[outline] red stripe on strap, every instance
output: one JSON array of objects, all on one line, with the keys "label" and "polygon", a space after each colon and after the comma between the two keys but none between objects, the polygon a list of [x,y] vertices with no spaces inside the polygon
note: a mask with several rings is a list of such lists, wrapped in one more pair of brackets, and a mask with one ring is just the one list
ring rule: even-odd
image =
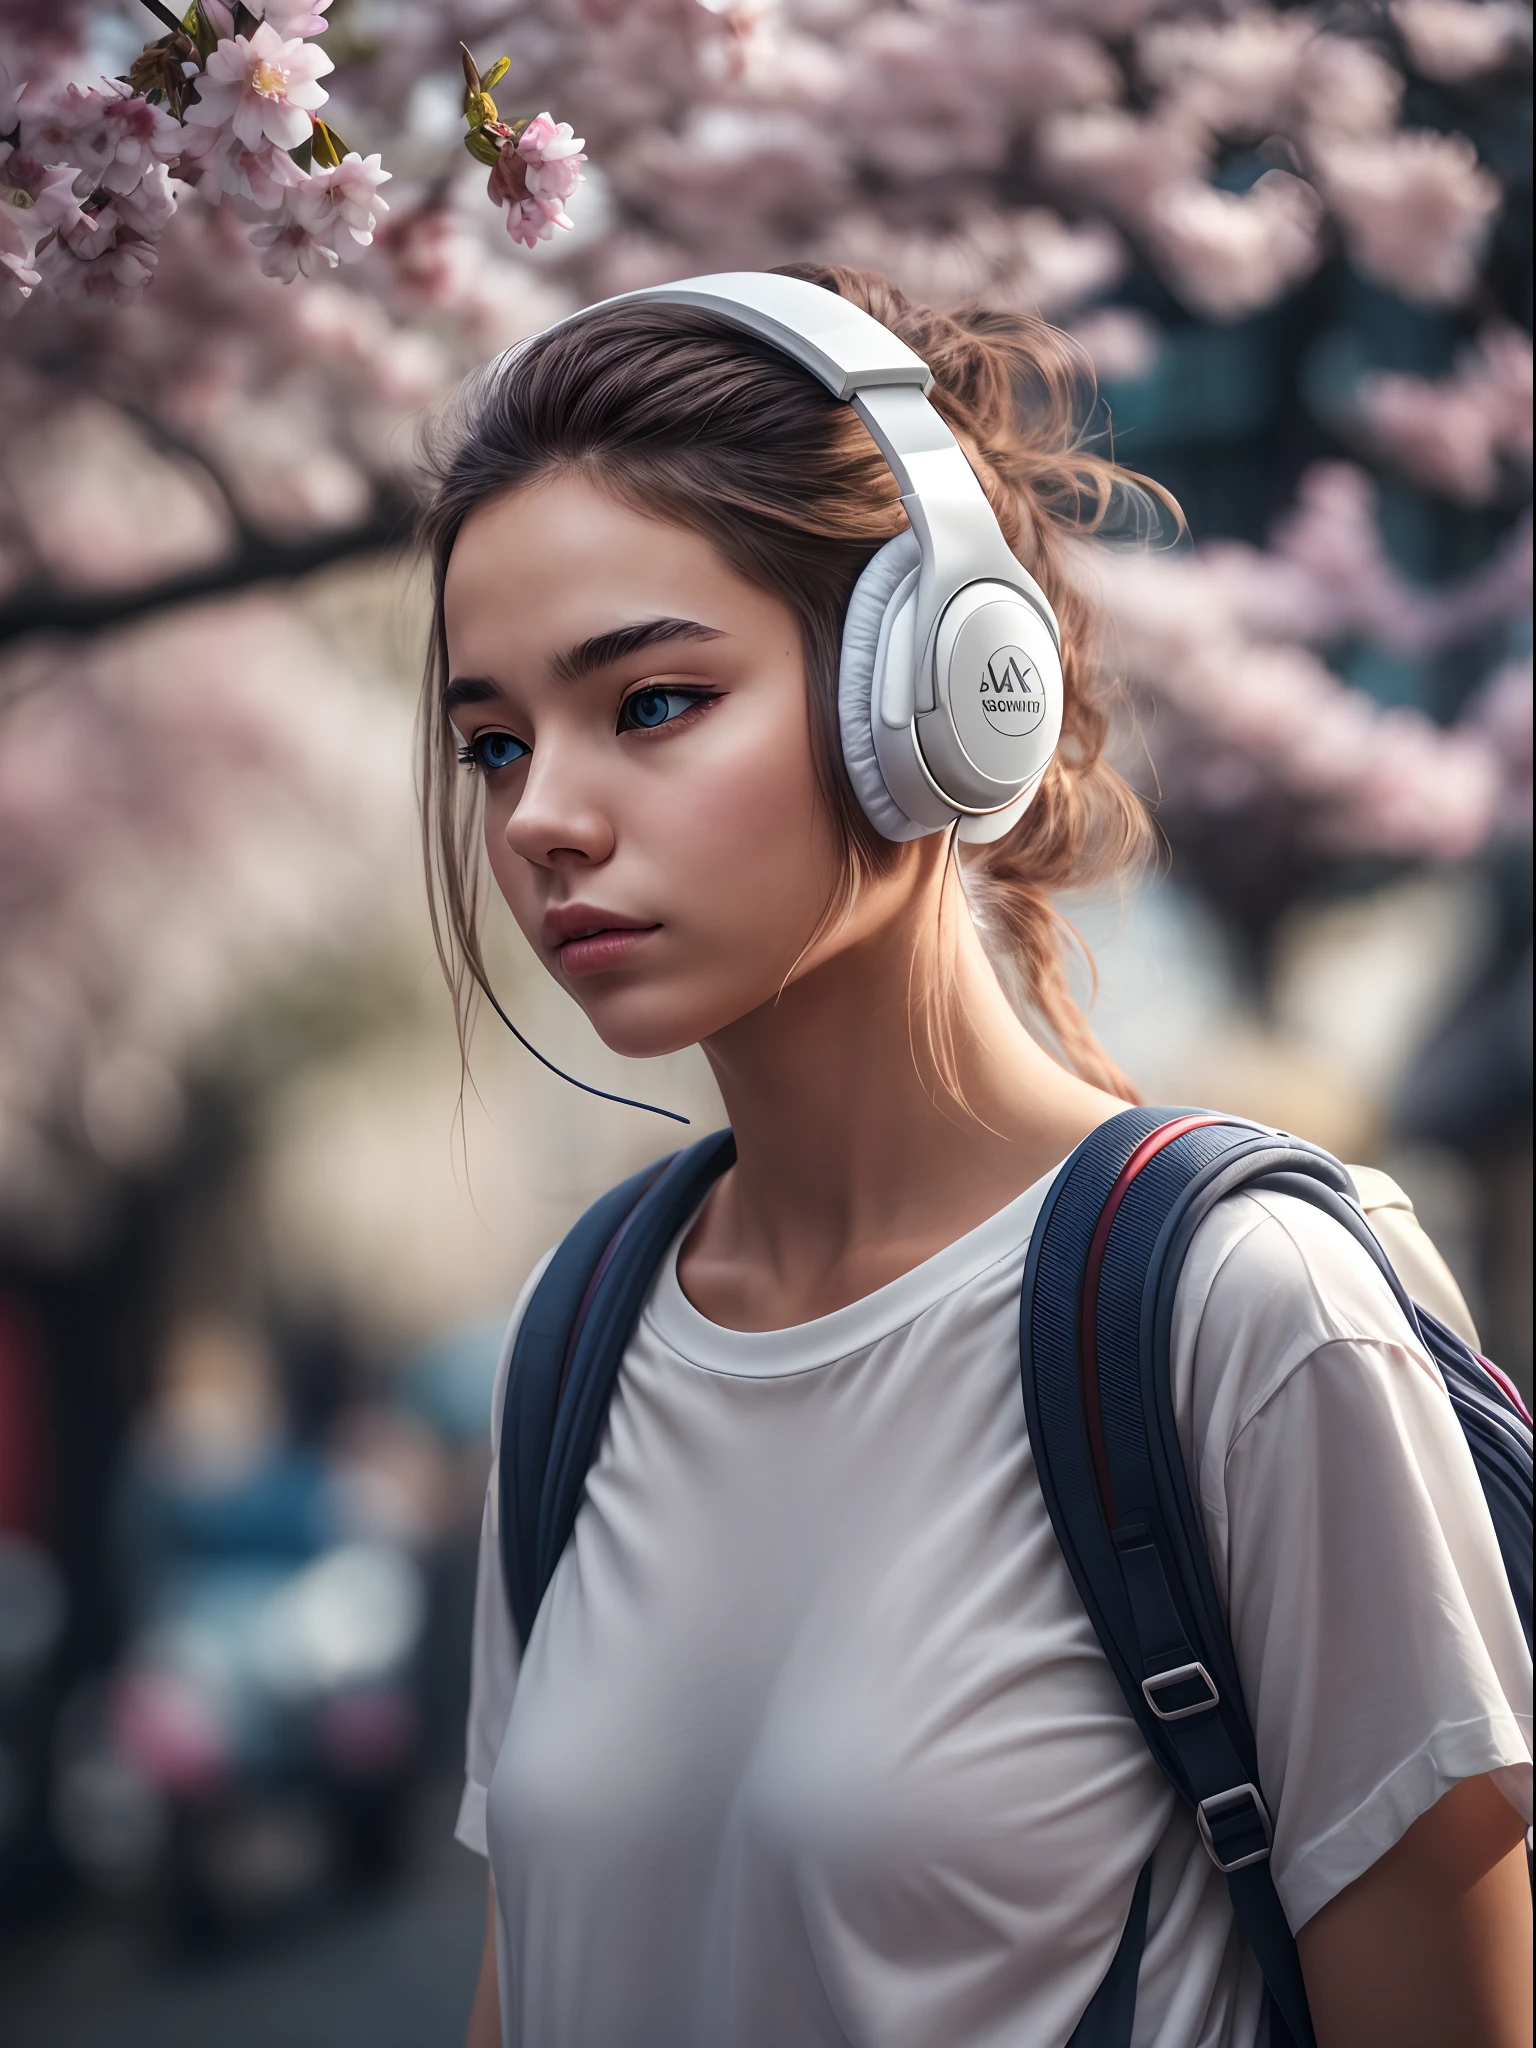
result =
[{"label": "red stripe on strap", "polygon": [[1169,1121],[1148,1134],[1135,1149],[1113,1185],[1103,1207],[1087,1254],[1080,1305],[1079,1364],[1082,1396],[1094,1471],[1107,1524],[1112,1531],[1118,1523],[1105,1446],[1099,1386],[1097,1347],[1097,1304],[1102,1266],[1112,1225],[1122,1202],[1136,1177],[1162,1149],[1190,1130],[1226,1120],[1216,1115],[1191,1115]]},{"label": "red stripe on strap", "polygon": [[1532,1425],[1533,1418],[1519,1390],[1506,1373],[1493,1362],[1480,1353],[1474,1353],[1480,1363],[1488,1372],[1508,1398],[1528,1426]]}]

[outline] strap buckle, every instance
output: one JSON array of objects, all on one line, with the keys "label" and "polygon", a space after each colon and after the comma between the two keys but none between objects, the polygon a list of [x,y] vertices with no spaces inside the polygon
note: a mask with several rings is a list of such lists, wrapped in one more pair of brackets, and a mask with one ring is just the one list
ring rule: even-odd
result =
[{"label": "strap buckle", "polygon": [[[1220,1697],[1218,1688],[1203,1663],[1195,1661],[1156,1673],[1142,1681],[1142,1691],[1150,1709],[1161,1722],[1175,1722],[1207,1711],[1217,1705]],[[1160,1696],[1191,1684],[1204,1688],[1201,1695],[1180,1704],[1160,1704]]]},{"label": "strap buckle", "polygon": [[[1269,1858],[1273,1838],[1270,1817],[1257,1787],[1248,1782],[1200,1801],[1196,1808],[1197,1824],[1206,1848],[1218,1870],[1227,1875]],[[1258,1846],[1243,1847],[1254,1841],[1255,1829],[1261,1838]]]}]

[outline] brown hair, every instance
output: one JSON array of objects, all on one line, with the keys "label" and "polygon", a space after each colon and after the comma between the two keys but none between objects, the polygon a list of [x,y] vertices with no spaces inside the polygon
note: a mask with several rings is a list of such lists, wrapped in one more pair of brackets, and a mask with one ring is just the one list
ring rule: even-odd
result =
[{"label": "brown hair", "polygon": [[[802,625],[816,769],[846,853],[842,886],[826,913],[835,920],[865,877],[889,871],[900,852],[868,823],[846,776],[838,731],[837,680],[843,619],[854,583],[875,552],[906,524],[894,478],[858,417],[777,349],[702,311],[629,303],[537,337],[472,380],[433,455],[434,487],[419,526],[432,571],[433,615],[419,731],[424,851],[433,931],[464,1041],[476,989],[489,993],[479,933],[478,807],[467,801],[440,698],[447,673],[442,587],[461,524],[483,503],[556,472],[581,471],[631,506],[706,535],[735,570],[786,601]],[[1036,317],[973,311],[951,315],[917,305],[878,275],[833,266],[796,265],[785,270],[861,305],[909,344],[933,370],[931,400],[963,444],[1010,546],[1047,592],[1063,629],[1064,707],[1061,744],[1033,803],[1013,832],[991,845],[960,849],[967,891],[989,940],[1077,1073],[1133,1100],[1136,1092],[1097,1043],[1069,987],[1063,953],[1072,933],[1051,898],[1137,870],[1153,844],[1141,802],[1103,757],[1109,719],[1098,675],[1100,616],[1066,567],[1070,539],[1095,531],[1123,492],[1167,495],[1083,445],[1079,425],[1085,365],[1069,339]]]}]

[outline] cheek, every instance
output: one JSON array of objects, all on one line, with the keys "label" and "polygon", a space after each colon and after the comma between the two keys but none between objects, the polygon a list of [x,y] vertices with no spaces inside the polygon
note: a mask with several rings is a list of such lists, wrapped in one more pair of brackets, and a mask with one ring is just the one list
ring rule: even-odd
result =
[{"label": "cheek", "polygon": [[838,863],[835,834],[820,792],[800,705],[791,717],[744,720],[734,732],[723,729],[682,802],[659,803],[652,824],[654,846],[666,846],[669,892],[676,890],[684,920],[709,936],[724,958],[761,950],[765,966],[777,976],[785,963],[769,957],[787,937],[793,955],[823,909]]},{"label": "cheek", "polygon": [[[565,984],[610,1046],[644,1057],[695,1042],[773,997],[804,952],[841,871],[840,843],[817,781],[801,680],[797,674],[736,702],[734,716],[711,716],[692,733],[628,759],[607,752],[592,761],[583,795],[613,836],[596,898],[658,918],[666,935],[649,966],[632,974]],[[551,888],[552,873],[507,846],[506,829],[512,800],[487,791],[484,839],[493,876],[517,923],[535,943]]]}]

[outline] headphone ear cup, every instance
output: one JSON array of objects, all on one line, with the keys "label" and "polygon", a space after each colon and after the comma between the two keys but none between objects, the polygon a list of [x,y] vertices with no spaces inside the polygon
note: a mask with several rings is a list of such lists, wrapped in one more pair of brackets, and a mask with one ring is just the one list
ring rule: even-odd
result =
[{"label": "headphone ear cup", "polygon": [[[965,843],[989,843],[1010,831],[1034,799],[1055,750],[1062,710],[1060,657],[1044,616],[1019,590],[984,578],[958,592],[940,627],[941,703],[928,713],[916,713],[912,629],[922,548],[910,528],[882,547],[866,566],[851,596],[845,617],[839,675],[839,720],[845,766],[861,807],[874,828],[892,842],[910,841],[956,824]],[[1018,792],[996,809],[970,810],[1009,795]]]},{"label": "headphone ear cup", "polygon": [[879,656],[888,635],[888,621],[908,598],[922,558],[917,538],[908,528],[885,545],[871,559],[856,584],[845,615],[839,675],[839,717],[844,762],[855,793],[867,818],[886,839],[899,842],[924,837],[939,826],[913,821],[892,794],[877,756],[873,725],[883,678],[876,673]]},{"label": "headphone ear cup", "polygon": [[1048,760],[1015,800],[1000,811],[974,816],[964,816],[958,821],[957,839],[964,844],[990,844],[1006,836],[1019,822],[1032,803],[1039,790],[1049,764]]}]

